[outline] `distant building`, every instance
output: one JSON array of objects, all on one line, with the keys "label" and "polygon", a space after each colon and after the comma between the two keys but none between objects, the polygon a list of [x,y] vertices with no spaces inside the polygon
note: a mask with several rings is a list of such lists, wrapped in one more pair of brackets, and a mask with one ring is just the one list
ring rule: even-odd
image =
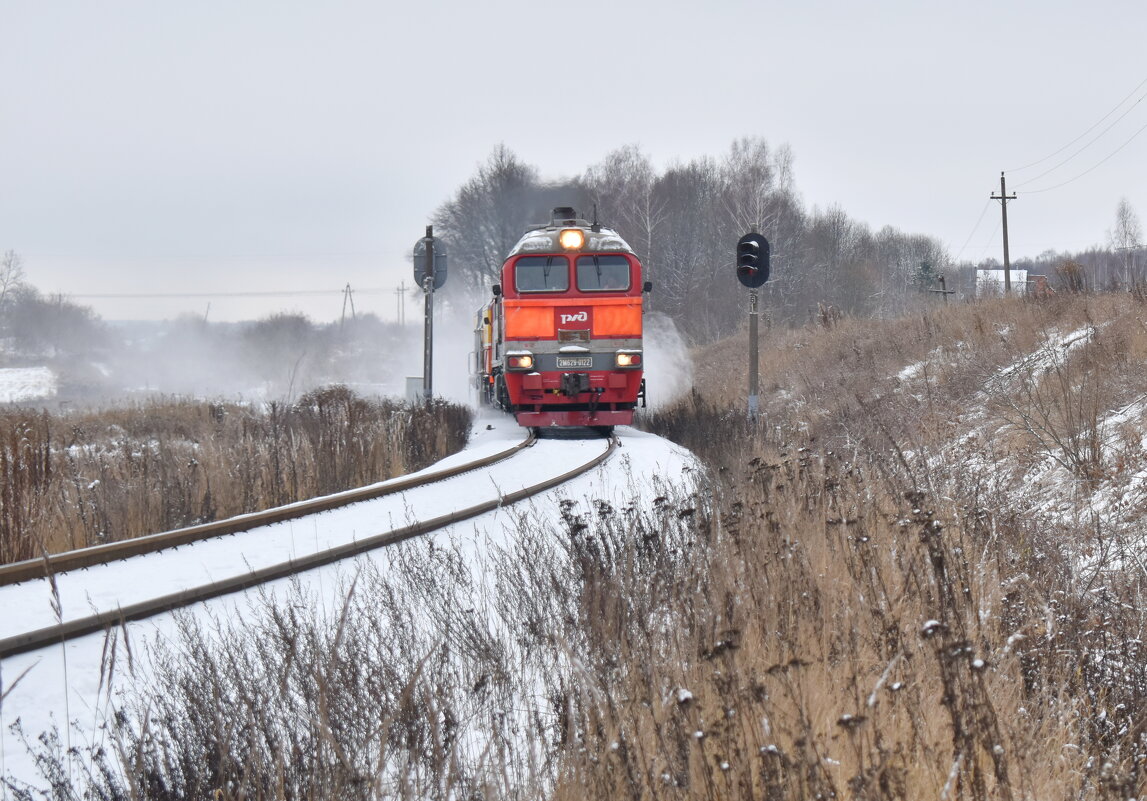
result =
[{"label": "distant building", "polygon": [[[1001,269],[982,269],[976,271],[976,297],[999,295],[1005,294],[1005,271]],[[1027,277],[1027,269],[1010,269],[1010,278],[1012,291],[1016,293],[1026,293]]]}]

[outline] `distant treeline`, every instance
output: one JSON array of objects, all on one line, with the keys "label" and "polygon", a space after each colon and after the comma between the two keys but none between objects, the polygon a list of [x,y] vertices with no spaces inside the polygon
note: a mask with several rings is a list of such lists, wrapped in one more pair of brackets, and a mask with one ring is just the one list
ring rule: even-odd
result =
[{"label": "distant treeline", "polygon": [[[875,232],[837,206],[806,208],[795,185],[792,152],[785,146],[773,148],[761,137],[736,140],[721,158],[701,157],[657,171],[637,146],[621,147],[574,179],[550,182],[501,145],[434,215],[435,231],[450,244],[452,292],[486,293],[497,280],[498,267],[527,225],[548,222],[551,207],[572,204],[588,219],[595,213],[602,224],[617,230],[638,253],[654,286],[651,306],[670,315],[692,343],[713,341],[733,333],[743,323],[745,299],[733,271],[733,247],[739,236],[755,228],[771,240],[772,276],[761,296],[763,310],[775,324],[800,324],[821,314],[892,318],[925,303],[941,303],[939,277],[962,298],[975,294],[975,269],[999,268],[995,260],[955,263],[938,238],[885,226]],[[1072,290],[1101,289],[1136,283],[1135,256],[1141,246],[1135,214],[1121,204],[1110,249],[1077,254],[1047,252],[1034,260],[1017,260],[1012,267],[1048,276],[1050,285]]]}]

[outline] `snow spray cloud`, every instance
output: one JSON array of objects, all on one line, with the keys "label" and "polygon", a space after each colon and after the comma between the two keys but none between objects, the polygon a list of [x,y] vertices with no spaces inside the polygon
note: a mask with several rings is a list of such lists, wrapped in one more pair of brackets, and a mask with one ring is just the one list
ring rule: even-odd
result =
[{"label": "snow spray cloud", "polygon": [[[477,401],[471,385],[471,370],[475,338],[475,318],[480,302],[464,296],[439,299],[436,292],[434,319],[433,392],[435,397],[464,405],[476,405]],[[416,374],[422,375],[421,362]]]},{"label": "snow spray cloud", "polygon": [[687,347],[671,318],[660,312],[646,313],[644,320],[644,369],[647,386],[648,405],[653,408],[667,406],[692,388],[693,380],[692,366]]}]

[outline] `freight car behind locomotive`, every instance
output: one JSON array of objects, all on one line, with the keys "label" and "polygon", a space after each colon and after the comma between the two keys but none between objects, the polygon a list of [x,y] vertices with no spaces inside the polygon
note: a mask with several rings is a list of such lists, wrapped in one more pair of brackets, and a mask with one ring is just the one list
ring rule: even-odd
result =
[{"label": "freight car behind locomotive", "polygon": [[589,426],[604,429],[631,423],[635,408],[645,400],[642,336],[643,294],[651,290],[636,254],[615,231],[578,218],[574,208],[555,208],[550,224],[531,227],[511,250],[501,269],[501,283],[494,286],[492,299],[477,312],[472,374],[480,400],[513,413],[519,424],[526,427]]}]

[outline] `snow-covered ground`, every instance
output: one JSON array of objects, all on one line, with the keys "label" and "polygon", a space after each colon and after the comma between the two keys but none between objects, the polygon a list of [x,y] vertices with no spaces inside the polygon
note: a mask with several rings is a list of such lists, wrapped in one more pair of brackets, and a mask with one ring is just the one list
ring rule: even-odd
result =
[{"label": "snow-covered ground", "polygon": [[[1033,350],[1018,355],[1012,362],[982,378],[982,388],[973,395],[960,419],[960,433],[938,451],[917,453],[928,471],[949,471],[962,477],[977,476],[997,483],[1005,499],[1003,507],[1022,511],[1029,519],[1093,532],[1096,542],[1077,545],[1080,570],[1114,569],[1130,558],[1143,570],[1142,552],[1147,542],[1143,520],[1147,519],[1147,415],[1147,396],[1139,396],[1115,409],[1094,408],[1085,392],[1096,392],[1071,382],[1082,380],[1072,377],[1040,394],[1029,388],[1064,371],[1073,355],[1093,340],[1103,326],[1089,325],[1072,330],[1049,329]],[[932,374],[952,354],[937,349],[926,360],[905,366],[896,376],[902,387],[923,403]],[[1063,406],[1076,415],[1079,429],[1073,433],[1060,418]]]},{"label": "snow-covered ground", "polygon": [[55,397],[57,390],[57,378],[49,367],[27,367],[25,368],[0,368],[0,403],[12,403],[46,399]]},{"label": "snow-covered ground", "polygon": [[[55,597],[45,581],[0,589],[0,636],[100,610],[112,609],[155,591],[173,592],[180,586],[258,564],[280,562],[296,554],[334,541],[377,533],[386,525],[439,515],[493,491],[503,494],[536,481],[543,474],[585,460],[605,447],[602,439],[542,440],[521,457],[468,475],[470,480],[406,493],[230,537],[205,546],[192,546],[59,577]],[[13,657],[0,661],[0,774],[37,785],[42,782],[31,755],[8,728],[18,719],[31,738],[56,726],[72,746],[94,745],[106,736],[100,726],[110,711],[112,700],[131,690],[131,674],[107,672],[108,640],[103,634],[88,636],[67,645]],[[619,507],[653,508],[653,500],[677,487],[687,488],[700,467],[691,454],[659,437],[620,427],[621,450],[594,471],[541,496],[451,527],[427,538],[433,547],[447,547],[464,556],[473,575],[493,575],[483,564],[488,554],[505,550],[526,519],[539,530],[562,531],[562,507],[585,513],[603,500]],[[467,449],[428,470],[503,449],[523,438],[523,431],[506,416],[479,418]],[[134,656],[124,653],[119,657],[138,660],[151,643],[175,640],[177,621],[170,615],[128,625],[113,648],[122,650],[125,637]],[[342,563],[304,573],[304,588],[337,609],[353,566]],[[240,621],[255,604],[237,594],[198,605],[194,613],[206,620]],[[262,587],[263,594],[288,598],[294,587],[291,579]],[[358,557],[387,571],[388,552],[384,549]]]}]

